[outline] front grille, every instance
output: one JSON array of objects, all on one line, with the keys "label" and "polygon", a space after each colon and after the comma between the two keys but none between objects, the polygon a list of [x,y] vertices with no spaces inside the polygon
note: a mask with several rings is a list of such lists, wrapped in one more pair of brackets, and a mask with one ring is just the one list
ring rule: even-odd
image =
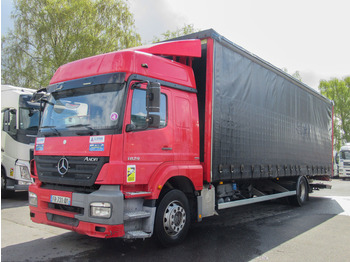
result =
[{"label": "front grille", "polygon": [[64,185],[48,183],[42,183],[41,188],[45,189],[63,191],[74,192],[79,193],[83,193],[88,194],[98,190],[100,187],[100,185],[95,184],[92,186],[78,186]]},{"label": "front grille", "polygon": [[76,227],[79,225],[79,220],[78,220],[74,218],[67,217],[54,214],[48,213],[47,214],[47,219],[50,221],[54,222],[71,226]]},{"label": "front grille", "polygon": [[63,204],[48,203],[48,207],[51,209],[61,210],[70,212],[82,215],[84,214],[84,208],[72,206],[63,205]]},{"label": "front grille", "polygon": [[58,162],[63,156],[34,156],[39,179],[41,182],[48,183],[63,185],[82,186],[92,186],[96,180],[98,175],[104,164],[109,162],[109,157],[93,157],[98,161],[84,161],[88,157],[65,156],[68,161],[68,172],[62,175],[58,171]]},{"label": "front grille", "polygon": [[346,166],[350,166],[350,162],[343,162],[343,165]]}]

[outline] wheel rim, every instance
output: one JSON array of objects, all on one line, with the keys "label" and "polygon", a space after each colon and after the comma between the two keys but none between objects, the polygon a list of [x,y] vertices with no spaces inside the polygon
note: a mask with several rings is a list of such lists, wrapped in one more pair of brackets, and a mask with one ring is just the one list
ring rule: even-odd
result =
[{"label": "wheel rim", "polygon": [[163,224],[165,232],[170,236],[175,236],[179,234],[181,232],[185,225],[186,221],[186,212],[185,210],[179,201],[172,201],[166,208],[164,213],[163,220]]}]

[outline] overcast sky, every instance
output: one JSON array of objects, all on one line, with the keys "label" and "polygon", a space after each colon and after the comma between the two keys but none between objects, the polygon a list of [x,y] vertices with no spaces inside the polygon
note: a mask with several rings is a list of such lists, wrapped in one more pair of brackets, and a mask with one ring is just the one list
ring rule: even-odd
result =
[{"label": "overcast sky", "polygon": [[[280,68],[287,68],[289,73],[300,72],[303,82],[317,89],[320,79],[328,80],[333,77],[343,78],[350,75],[350,0],[296,0],[292,1],[274,0],[163,0],[128,0],[130,9],[134,16],[137,29],[144,43],[150,43],[153,38],[168,30],[176,30],[186,24],[193,24],[195,28],[203,30],[212,28],[233,42]],[[1,0],[2,11],[1,26],[3,34],[10,25],[9,16],[12,4],[10,0]]]}]

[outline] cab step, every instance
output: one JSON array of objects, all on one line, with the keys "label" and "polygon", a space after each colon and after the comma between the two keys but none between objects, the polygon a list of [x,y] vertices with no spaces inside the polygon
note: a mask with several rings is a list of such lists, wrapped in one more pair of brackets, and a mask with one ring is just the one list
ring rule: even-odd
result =
[{"label": "cab step", "polygon": [[151,233],[147,233],[143,231],[129,231],[128,233],[127,231],[124,237],[127,239],[146,238],[147,238],[151,237]]},{"label": "cab step", "polygon": [[151,216],[151,213],[146,211],[137,211],[133,212],[128,212],[124,214],[124,221],[134,220],[138,219],[147,218]]}]

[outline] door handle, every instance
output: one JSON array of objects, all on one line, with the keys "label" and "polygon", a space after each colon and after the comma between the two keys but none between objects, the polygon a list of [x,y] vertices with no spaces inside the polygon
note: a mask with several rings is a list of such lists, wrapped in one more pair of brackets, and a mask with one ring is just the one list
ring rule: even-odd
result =
[{"label": "door handle", "polygon": [[172,149],[171,147],[163,147],[162,150],[169,151],[173,150]]}]

